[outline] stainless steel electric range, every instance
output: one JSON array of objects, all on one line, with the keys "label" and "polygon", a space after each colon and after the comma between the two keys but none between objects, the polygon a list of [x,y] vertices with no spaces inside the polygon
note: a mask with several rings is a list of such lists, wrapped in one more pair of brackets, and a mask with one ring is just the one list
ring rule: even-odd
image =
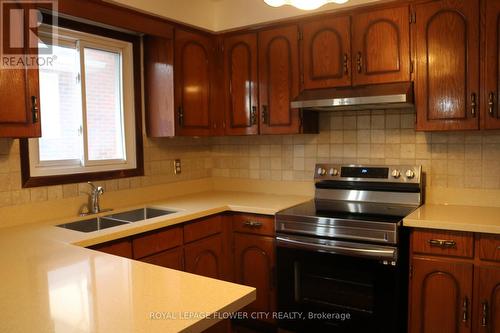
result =
[{"label": "stainless steel electric range", "polygon": [[279,328],[294,332],[370,332],[399,333],[406,332],[408,272],[408,233],[402,227],[402,219],[423,203],[423,186],[421,166],[369,166],[317,164],[315,175],[315,198],[311,201],[280,212],[276,215],[278,296],[278,311],[298,314],[279,321]]}]

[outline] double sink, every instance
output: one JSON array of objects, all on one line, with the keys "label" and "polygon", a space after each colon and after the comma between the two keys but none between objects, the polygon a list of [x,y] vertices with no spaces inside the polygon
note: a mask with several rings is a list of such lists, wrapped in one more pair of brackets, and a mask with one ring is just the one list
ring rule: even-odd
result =
[{"label": "double sink", "polygon": [[57,225],[58,227],[87,233],[127,224],[142,221],[153,218],[168,215],[176,212],[177,211],[166,210],[146,207],[144,208],[136,209],[129,211],[122,212],[80,221]]}]

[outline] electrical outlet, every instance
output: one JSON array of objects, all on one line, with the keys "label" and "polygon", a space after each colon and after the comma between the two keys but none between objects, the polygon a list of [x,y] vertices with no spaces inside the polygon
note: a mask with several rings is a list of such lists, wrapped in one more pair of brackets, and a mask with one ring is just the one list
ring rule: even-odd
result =
[{"label": "electrical outlet", "polygon": [[181,165],[181,161],[180,159],[176,159],[174,162],[174,174],[181,174],[182,170]]}]

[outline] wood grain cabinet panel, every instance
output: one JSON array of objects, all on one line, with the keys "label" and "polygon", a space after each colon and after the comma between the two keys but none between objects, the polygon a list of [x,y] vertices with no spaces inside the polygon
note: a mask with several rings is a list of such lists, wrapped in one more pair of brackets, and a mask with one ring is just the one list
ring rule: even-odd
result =
[{"label": "wood grain cabinet panel", "polygon": [[222,232],[222,219],[221,215],[217,215],[199,219],[185,225],[184,226],[184,242],[187,243],[198,240],[211,235],[217,234]]},{"label": "wood grain cabinet panel", "polygon": [[140,259],[140,261],[148,263],[159,266],[173,269],[178,270],[184,270],[184,255],[182,247],[178,247],[176,248],[146,257]]},{"label": "wood grain cabinet panel", "polygon": [[426,333],[445,332],[464,333],[471,332],[471,327],[473,264],[453,262],[442,262],[435,259],[413,259],[413,273],[411,285],[412,297],[410,307],[410,333]]},{"label": "wood grain cabinet panel", "polygon": [[412,231],[413,249],[414,253],[457,257],[472,258],[474,254],[474,239],[472,233],[440,230],[423,230],[421,229]]},{"label": "wood grain cabinet panel", "polygon": [[353,28],[352,32],[353,40],[353,79],[355,85],[360,85],[378,83],[410,81],[410,45],[409,10],[408,5],[399,7],[368,11],[354,15],[353,20]]},{"label": "wood grain cabinet panel", "polygon": [[214,51],[215,47],[213,38],[207,35],[203,35],[185,31],[179,29],[175,31],[175,62],[174,66],[175,88],[175,100],[177,116],[176,123],[176,135],[184,136],[206,136],[211,134],[212,124],[212,101],[211,97],[212,91],[212,82],[213,68],[211,67],[214,63],[215,57]]},{"label": "wood grain cabinet panel", "polygon": [[258,73],[257,34],[251,33],[247,34],[231,36],[224,39],[224,59],[225,81],[226,108],[225,119],[225,133],[229,135],[241,135],[258,134],[258,121],[259,117],[258,108]]},{"label": "wood grain cabinet panel", "polygon": [[298,31],[298,26],[293,25],[263,31],[259,33],[259,62],[260,120],[260,132],[263,134],[287,134],[300,132],[300,118],[298,109],[292,109],[290,103],[299,94]]},{"label": "wood grain cabinet panel", "polygon": [[303,89],[327,88],[351,85],[351,40],[350,36],[351,28],[351,21],[350,16],[337,17],[327,18],[320,20],[308,22],[301,25],[303,40],[301,46],[303,78]]},{"label": "wood grain cabinet panel", "polygon": [[500,1],[494,0],[485,0],[485,29],[484,31],[485,45],[483,57],[484,57],[484,73],[483,80],[485,89],[482,89],[482,107],[481,120],[482,128],[487,129],[500,129],[500,111],[499,107],[500,85]]},{"label": "wood grain cabinet panel", "polygon": [[[0,116],[0,137],[18,138],[41,137],[40,112],[41,106],[39,90],[39,84],[38,67],[34,66],[23,66],[12,68],[0,68],[0,103],[1,107]],[[24,9],[24,20],[27,22],[29,13],[29,4],[0,1],[3,11],[2,23],[9,22],[9,8],[16,9]],[[4,45],[3,51],[13,52],[13,55],[18,54],[24,54],[35,57],[39,54],[37,48],[28,48],[28,44],[21,48],[8,48]],[[25,36],[33,33],[30,31],[24,31]],[[29,25],[25,25],[27,30]],[[11,23],[15,25],[16,21]]]},{"label": "wood grain cabinet panel", "polygon": [[132,254],[132,243],[130,239],[121,239],[119,240],[113,241],[105,243],[95,245],[90,247],[91,249],[102,252],[114,255],[131,259],[133,255]]},{"label": "wood grain cabinet panel", "polygon": [[269,216],[253,214],[240,214],[233,216],[233,230],[236,232],[246,233],[259,235],[274,236],[275,232],[274,218],[273,216]]},{"label": "wood grain cabinet panel", "polygon": [[479,273],[479,305],[476,309],[478,314],[474,316],[476,324],[476,333],[500,333],[500,266],[496,267],[481,267]]},{"label": "wood grain cabinet panel", "polygon": [[263,311],[270,312],[275,311],[276,303],[275,274],[275,249],[274,238],[261,236],[250,235],[235,233],[234,238],[235,274],[236,283],[251,286],[257,288],[257,295],[256,300],[245,308],[248,311]]},{"label": "wood grain cabinet panel", "polygon": [[156,230],[137,237],[132,240],[134,252],[134,258],[141,258],[173,248],[179,246],[183,244],[183,232],[182,227],[176,227],[167,229],[160,230]]},{"label": "wood grain cabinet panel", "polygon": [[416,57],[416,70],[415,87],[418,130],[456,130],[479,129],[479,4],[479,0],[455,1],[443,0],[414,5],[416,21],[414,25],[413,35]]},{"label": "wood grain cabinet panel", "polygon": [[482,234],[478,236],[479,248],[479,256],[481,260],[495,261],[500,262],[500,236],[496,235]]},{"label": "wood grain cabinet panel", "polygon": [[208,277],[219,279],[224,279],[223,273],[224,271],[223,267],[225,258],[223,256],[223,240],[222,235],[218,234],[189,244],[184,247],[185,263],[185,270],[188,272]]}]

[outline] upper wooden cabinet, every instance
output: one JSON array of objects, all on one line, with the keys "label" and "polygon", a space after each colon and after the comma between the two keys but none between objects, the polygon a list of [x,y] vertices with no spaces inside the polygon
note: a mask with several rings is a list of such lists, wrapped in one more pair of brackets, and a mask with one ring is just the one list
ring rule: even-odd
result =
[{"label": "upper wooden cabinet", "polygon": [[353,68],[353,76],[354,84],[359,85],[392,82],[401,82],[410,80],[410,33],[409,6],[397,7],[364,12],[354,15],[353,20],[352,32]]},{"label": "upper wooden cabinet", "polygon": [[[24,67],[13,67],[5,66],[5,60],[0,71],[0,103],[1,107],[0,116],[0,137],[20,138],[37,137],[41,136],[40,116],[39,83],[38,69],[36,66]],[[17,54],[23,52],[28,56],[37,57],[37,49],[25,47],[20,49],[9,49]],[[11,6],[17,9],[29,5],[18,3],[3,3],[4,9],[5,19],[8,20],[7,10],[7,6]],[[13,55],[14,63],[17,63],[17,57]],[[5,59],[10,55],[5,54]],[[4,52],[8,48],[4,46]],[[28,24],[25,29],[29,29]],[[31,33],[26,31],[25,34]]]},{"label": "upper wooden cabinet", "polygon": [[231,135],[258,134],[258,80],[257,35],[253,33],[231,36],[224,39],[224,69],[225,85],[224,89],[225,93],[225,133]]},{"label": "upper wooden cabinet", "polygon": [[500,129],[500,111],[499,107],[500,85],[500,4],[499,0],[484,0],[485,20],[485,29],[484,33],[485,41],[485,45],[483,55],[485,62],[483,79],[484,89],[481,89],[482,93],[482,105],[481,120],[482,128],[489,129]]},{"label": "upper wooden cabinet", "polygon": [[301,25],[302,37],[301,51],[302,57],[302,70],[303,80],[302,89],[326,88],[351,85],[351,40],[350,36],[351,28],[351,18],[348,16],[341,16],[312,21],[305,23]]},{"label": "upper wooden cabinet", "polygon": [[263,134],[279,134],[300,133],[301,122],[298,109],[292,109],[290,103],[299,94],[298,31],[298,26],[294,25],[290,25],[274,29],[259,32],[259,67],[260,115],[260,132]]},{"label": "upper wooden cabinet", "polygon": [[479,129],[479,0],[453,1],[444,0],[414,5],[416,22],[412,34],[414,41],[416,64],[415,88],[418,130],[456,130]]},{"label": "upper wooden cabinet", "polygon": [[199,34],[181,30],[175,30],[175,58],[174,62],[175,94],[176,126],[176,135],[185,136],[205,136],[211,134],[212,124],[212,86],[213,66],[215,59],[215,46],[214,40],[211,36]]}]

